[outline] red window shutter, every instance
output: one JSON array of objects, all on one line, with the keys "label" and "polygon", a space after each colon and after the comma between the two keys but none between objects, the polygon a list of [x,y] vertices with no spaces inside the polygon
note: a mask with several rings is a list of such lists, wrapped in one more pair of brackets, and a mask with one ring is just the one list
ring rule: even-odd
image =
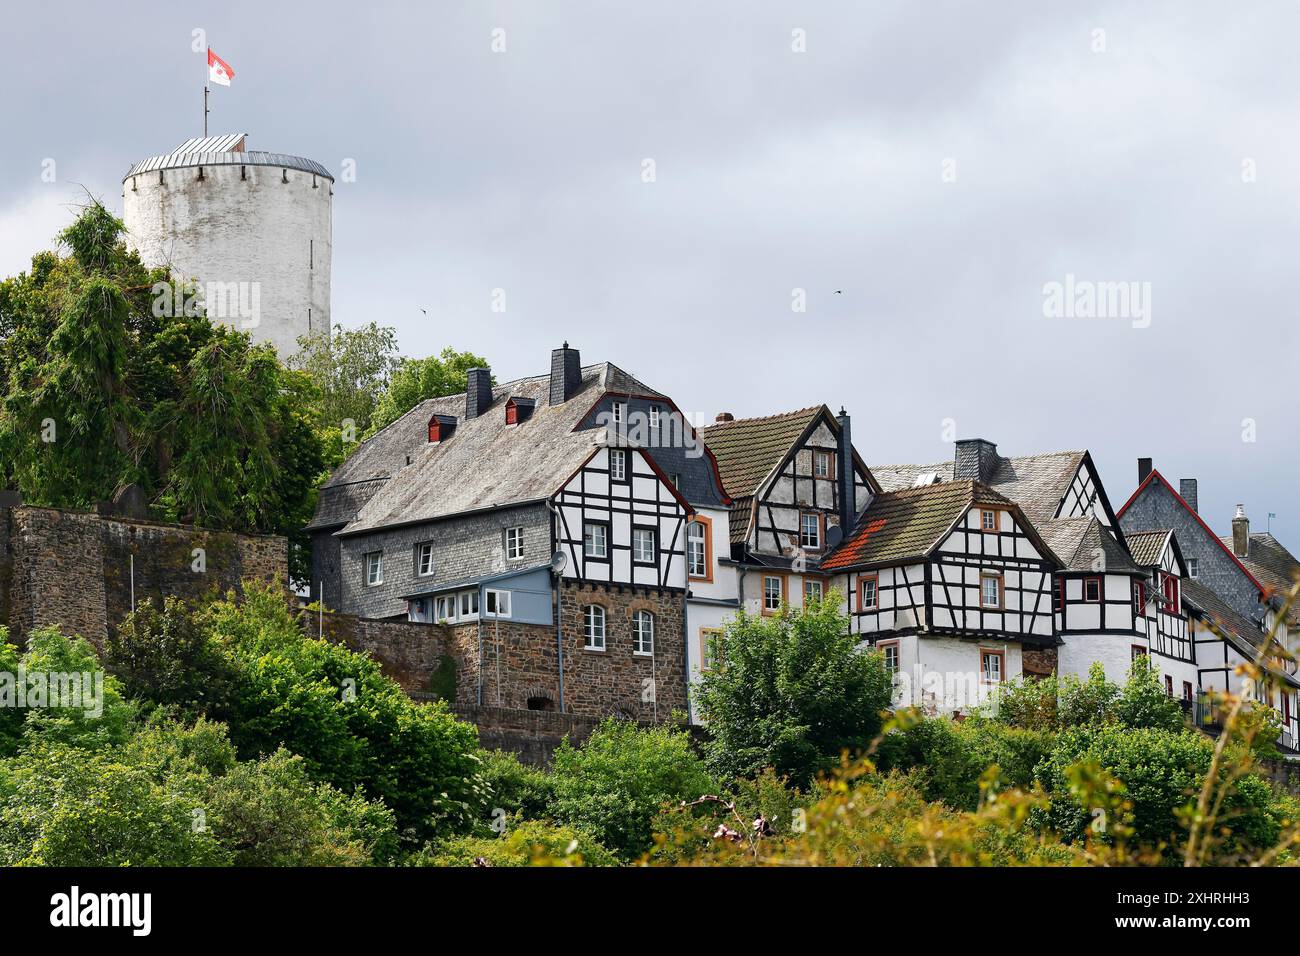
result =
[{"label": "red window shutter", "polygon": [[506,417],[506,424],[517,424],[517,406],[512,403],[507,404],[505,413]]},{"label": "red window shutter", "polygon": [[428,427],[428,442],[436,442],[440,440],[439,433],[439,421],[435,418],[430,420]]}]

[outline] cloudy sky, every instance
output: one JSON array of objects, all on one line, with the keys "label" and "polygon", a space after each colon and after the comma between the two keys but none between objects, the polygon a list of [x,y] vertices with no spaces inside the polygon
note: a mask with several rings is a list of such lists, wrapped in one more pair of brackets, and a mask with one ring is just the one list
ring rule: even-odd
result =
[{"label": "cloudy sky", "polygon": [[[190,48],[197,28],[236,71],[234,86],[213,93],[212,132],[249,132],[251,147],[310,156],[334,170],[355,159],[357,181],[335,187],[333,321],[350,327],[374,321],[397,327],[404,353],[423,356],[449,345],[487,355],[499,379],[545,371],[550,349],[569,339],[588,361],[612,360],[709,420],[720,409],[749,417],[823,402],[853,413],[855,443],[870,462],[931,461],[951,454],[947,431],[994,440],[1005,455],[1090,447],[1117,508],[1134,488],[1138,455],[1150,455],[1167,478],[1199,477],[1202,514],[1225,533],[1235,504],[1300,549],[1300,505],[1294,278],[1300,198],[1300,125],[1296,121],[1300,11],[1293,3],[1128,3],[724,2],[313,3],[282,10],[230,0],[207,5],[159,4],[148,14],[98,2],[11,5],[0,38],[0,274],[13,274],[67,222],[84,186],[121,211],[120,178],[130,164],[201,133],[205,57]],[[1045,284],[1149,282],[1144,316],[1045,316]],[[492,290],[505,289],[506,313],[492,311]],[[56,182],[41,181],[44,160],[55,159]]]}]

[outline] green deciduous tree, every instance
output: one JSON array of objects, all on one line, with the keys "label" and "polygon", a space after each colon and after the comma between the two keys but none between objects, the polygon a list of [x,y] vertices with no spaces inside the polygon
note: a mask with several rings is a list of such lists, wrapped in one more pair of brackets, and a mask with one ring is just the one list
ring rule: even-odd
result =
[{"label": "green deciduous tree", "polygon": [[270,346],[253,346],[246,334],[207,321],[163,271],[146,269],[123,242],[123,224],[95,201],[58,237],[69,254],[41,253],[33,258],[31,271],[0,283],[0,484],[18,487],[30,503],[85,509],[111,497],[123,482],[139,483],[163,518],[246,532],[293,534],[308,520],[314,506],[313,490],[325,466],[322,440],[313,427],[319,395],[307,374],[284,369]]},{"label": "green deciduous tree", "polygon": [[380,397],[374,410],[369,433],[373,433],[393,422],[424,400],[465,391],[467,386],[467,373],[471,368],[487,367],[486,359],[468,352],[458,352],[448,347],[438,356],[402,361],[392,375],[388,388]]},{"label": "green deciduous tree", "polygon": [[712,736],[704,751],[711,771],[720,778],[751,776],[767,766],[801,786],[838,761],[842,750],[866,748],[882,727],[882,713],[891,702],[891,681],[879,654],[861,653],[835,598],[808,609],[785,611],[769,618],[742,614],[724,630],[716,658],[722,663],[702,679],[697,699]]},{"label": "green deciduous tree", "polygon": [[342,429],[345,422],[351,422],[357,436],[368,431],[377,401],[388,388],[392,374],[399,364],[395,328],[379,326],[373,322],[361,328],[350,330],[336,325],[331,333],[325,332],[299,339],[300,352],[289,360],[289,367],[305,371],[321,395],[315,423],[319,430]]}]

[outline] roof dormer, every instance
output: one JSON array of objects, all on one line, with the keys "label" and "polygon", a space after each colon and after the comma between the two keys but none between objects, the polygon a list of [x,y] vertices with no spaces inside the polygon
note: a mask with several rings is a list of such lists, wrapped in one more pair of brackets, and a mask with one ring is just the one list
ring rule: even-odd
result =
[{"label": "roof dormer", "polygon": [[536,404],[535,399],[513,396],[507,402],[505,408],[505,424],[510,425],[519,424],[531,416]]},{"label": "roof dormer", "polygon": [[428,425],[428,443],[435,443],[445,440],[450,437],[456,425],[456,418],[452,416],[435,414],[430,419]]}]

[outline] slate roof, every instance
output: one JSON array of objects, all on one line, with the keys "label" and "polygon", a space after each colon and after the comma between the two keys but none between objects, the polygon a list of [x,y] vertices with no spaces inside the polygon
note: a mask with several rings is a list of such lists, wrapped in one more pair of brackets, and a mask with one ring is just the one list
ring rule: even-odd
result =
[{"label": "slate roof", "polygon": [[[1067,491],[1086,453],[1083,449],[1008,458],[999,457],[998,465],[986,485],[1018,504],[1034,525],[1053,517]],[[950,459],[930,464],[892,465],[871,465],[870,470],[885,491],[895,491],[912,487],[918,478],[927,473],[935,473],[941,482],[953,481],[955,463]]]},{"label": "slate roof", "polygon": [[1109,530],[1095,516],[1047,519],[1036,523],[1035,527],[1052,552],[1061,560],[1066,570],[1078,572],[1101,571],[1118,574],[1140,575],[1144,572]]},{"label": "slate roof", "polygon": [[716,459],[725,491],[735,499],[751,497],[762,482],[783,459],[811,422],[826,407],[821,405],[769,416],[724,422],[700,428],[699,434]]},{"label": "slate roof", "polygon": [[[659,396],[655,391],[608,362],[583,368],[580,389],[563,405],[549,406],[549,374],[514,380],[494,387],[492,405],[477,418],[465,420],[465,393],[426,400],[360,445],[323,484],[310,531],[347,525],[345,533],[445,516],[467,510],[546,497],[574,470],[604,432],[596,428],[573,434],[573,429],[605,390]],[[511,396],[536,399],[536,408],[520,425],[505,427],[504,404]],[[451,439],[432,446],[427,441],[427,423],[434,414],[453,416],[457,423]]]},{"label": "slate roof", "polygon": [[[1014,502],[985,485],[971,481],[940,483],[879,494],[860,518],[852,534],[820,562],[820,570],[843,570],[855,567],[880,566],[926,557],[940,544],[950,529],[973,504],[993,504],[1023,514]],[[1032,529],[1027,530],[1048,553],[1048,560],[1056,560],[1055,556]]]},{"label": "slate roof", "polygon": [[[1247,556],[1240,560],[1261,583],[1277,592],[1283,592],[1293,587],[1300,576],[1300,562],[1269,532],[1251,534],[1248,539]],[[1288,617],[1288,623],[1293,626],[1300,625],[1300,600],[1294,604]],[[1220,537],[1220,541],[1230,550],[1234,547],[1231,535]],[[1278,598],[1283,600],[1283,595],[1279,593]]]},{"label": "slate roof", "polygon": [[1160,564],[1161,558],[1170,537],[1174,532],[1169,529],[1157,529],[1151,530],[1130,532],[1125,536],[1134,559],[1137,564],[1143,567],[1153,567]]},{"label": "slate roof", "polygon": [[1266,645],[1267,637],[1258,624],[1237,613],[1211,590],[1192,578],[1182,581],[1182,596],[1185,603],[1189,603],[1211,620],[1234,647],[1245,656],[1252,659],[1258,651]]}]

